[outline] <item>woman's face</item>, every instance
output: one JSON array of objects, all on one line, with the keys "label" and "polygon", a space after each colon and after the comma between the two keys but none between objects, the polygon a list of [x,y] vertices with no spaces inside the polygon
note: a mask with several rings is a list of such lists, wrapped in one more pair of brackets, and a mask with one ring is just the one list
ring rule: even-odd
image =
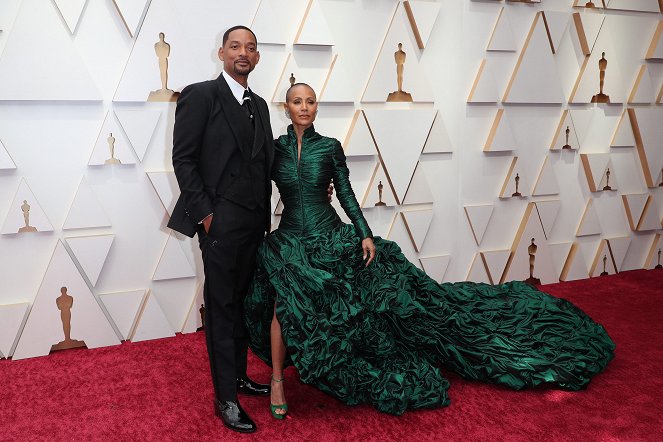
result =
[{"label": "woman's face", "polygon": [[305,85],[300,85],[292,88],[285,104],[285,110],[289,113],[293,124],[308,127],[313,123],[316,117],[318,105],[313,89]]}]

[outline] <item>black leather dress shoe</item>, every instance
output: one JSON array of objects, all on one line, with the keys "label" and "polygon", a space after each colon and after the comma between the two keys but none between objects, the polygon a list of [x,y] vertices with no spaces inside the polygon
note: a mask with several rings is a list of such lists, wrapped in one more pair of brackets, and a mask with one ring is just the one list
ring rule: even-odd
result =
[{"label": "black leather dress shoe", "polygon": [[267,384],[260,384],[255,382],[251,380],[247,377],[243,378],[237,378],[237,392],[249,395],[258,396],[265,396],[270,394],[270,386]]},{"label": "black leather dress shoe", "polygon": [[257,426],[243,409],[242,409],[238,401],[219,401],[215,399],[214,402],[216,416],[220,418],[226,427],[232,430],[243,433],[252,433],[256,431]]}]

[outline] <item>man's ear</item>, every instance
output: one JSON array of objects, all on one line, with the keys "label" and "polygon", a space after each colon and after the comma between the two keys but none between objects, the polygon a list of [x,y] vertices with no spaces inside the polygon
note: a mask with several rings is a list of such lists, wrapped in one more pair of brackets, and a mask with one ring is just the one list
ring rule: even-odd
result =
[{"label": "man's ear", "polygon": [[223,46],[219,48],[218,53],[218,57],[222,62],[224,59],[224,55]]},{"label": "man's ear", "polygon": [[257,59],[256,57],[256,62],[255,64],[257,65],[260,59],[260,52],[258,51],[256,51]]}]

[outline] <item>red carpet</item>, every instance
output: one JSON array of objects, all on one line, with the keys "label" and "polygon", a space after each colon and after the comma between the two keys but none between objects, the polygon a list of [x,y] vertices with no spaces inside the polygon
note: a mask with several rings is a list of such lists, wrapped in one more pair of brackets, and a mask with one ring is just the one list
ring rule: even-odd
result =
[{"label": "red carpet", "polygon": [[[0,441],[41,440],[112,441],[303,440],[530,441],[663,441],[661,402],[663,392],[663,271],[633,271],[618,275],[546,286],[545,291],[573,302],[605,326],[617,345],[616,356],[606,370],[595,378],[585,391],[532,390],[517,392],[494,386],[465,381],[449,373],[451,405],[447,408],[412,412],[396,417],[378,413],[368,406],[348,407],[311,387],[300,383],[294,370],[288,368],[286,388],[292,419],[277,422],[269,414],[267,398],[242,398],[242,403],[260,427],[254,435],[240,435],[225,429],[213,414],[211,385],[203,334],[179,335],[174,338],[92,350],[70,350],[35,359],[18,361],[0,360]],[[252,357],[249,362],[251,377],[267,382],[270,372],[263,363]]]}]

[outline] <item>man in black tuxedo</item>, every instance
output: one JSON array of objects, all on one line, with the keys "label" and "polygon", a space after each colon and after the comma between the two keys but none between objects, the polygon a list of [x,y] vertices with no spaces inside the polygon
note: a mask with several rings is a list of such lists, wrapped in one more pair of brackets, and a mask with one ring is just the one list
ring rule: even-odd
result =
[{"label": "man in black tuxedo", "polygon": [[255,265],[256,251],[270,225],[270,202],[271,186],[269,175],[273,158],[273,138],[266,101],[247,88],[248,76],[260,59],[255,35],[248,27],[236,26],[225,31],[218,55],[225,69],[217,79],[190,85],[183,89],[178,100],[175,119],[172,162],[181,193],[170,219],[169,227],[191,237],[198,234],[204,267],[205,332],[215,394],[215,412],[227,427],[240,432],[255,432],[256,425],[241,407],[236,394],[269,395],[269,386],[255,383],[246,376],[248,338],[243,319],[243,303]]}]

